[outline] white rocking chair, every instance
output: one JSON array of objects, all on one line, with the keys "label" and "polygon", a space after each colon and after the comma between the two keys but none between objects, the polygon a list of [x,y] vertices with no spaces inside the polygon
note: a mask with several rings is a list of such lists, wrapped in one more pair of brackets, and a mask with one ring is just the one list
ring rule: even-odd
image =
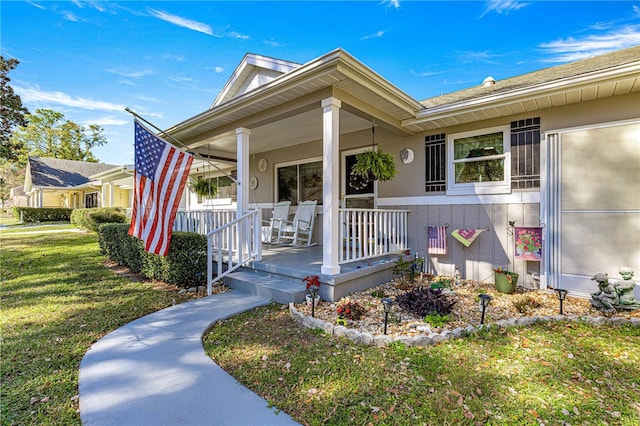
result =
[{"label": "white rocking chair", "polygon": [[281,241],[290,241],[294,245],[312,245],[311,241],[312,237],[316,213],[315,208],[316,210],[317,201],[303,201],[298,207],[296,213],[292,222],[288,222],[287,225],[282,228],[278,240]]},{"label": "white rocking chair", "polygon": [[[263,221],[263,242],[269,243],[280,242],[281,230],[287,226],[291,201],[280,201],[274,205],[271,219],[267,221]],[[274,233],[276,238],[274,240]]]}]

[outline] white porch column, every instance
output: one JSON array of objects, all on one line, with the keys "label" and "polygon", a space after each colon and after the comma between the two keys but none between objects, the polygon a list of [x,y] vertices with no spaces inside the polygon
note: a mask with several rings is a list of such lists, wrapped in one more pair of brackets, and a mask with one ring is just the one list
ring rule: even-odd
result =
[{"label": "white porch column", "polygon": [[112,182],[110,182],[109,185],[109,206],[107,207],[114,207],[115,205],[115,184]]},{"label": "white porch column", "polygon": [[249,137],[251,134],[251,130],[246,128],[236,128],[237,142],[237,179],[239,183],[237,186],[237,217],[239,217],[247,210],[249,203],[249,189],[248,185],[249,177]]},{"label": "white porch column", "polygon": [[322,100],[323,120],[323,245],[323,263],[321,269],[322,273],[331,275],[340,273],[340,267],[338,261],[338,256],[341,245],[339,241],[339,177],[339,112],[341,105],[341,101],[332,97]]}]

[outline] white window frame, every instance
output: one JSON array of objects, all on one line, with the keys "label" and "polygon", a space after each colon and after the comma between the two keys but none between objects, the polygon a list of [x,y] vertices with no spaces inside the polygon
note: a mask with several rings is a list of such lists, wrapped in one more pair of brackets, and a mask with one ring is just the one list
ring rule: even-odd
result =
[{"label": "white window frame", "polygon": [[[447,134],[447,195],[495,194],[507,194],[511,193],[511,163],[510,146],[511,148],[509,125],[501,126],[459,133]],[[500,132],[503,134],[503,153],[481,158],[488,159],[504,159],[504,173],[502,181],[488,182],[462,183],[455,183],[455,163],[465,162],[462,160],[454,160],[454,144],[455,140],[469,137],[485,135]]]}]

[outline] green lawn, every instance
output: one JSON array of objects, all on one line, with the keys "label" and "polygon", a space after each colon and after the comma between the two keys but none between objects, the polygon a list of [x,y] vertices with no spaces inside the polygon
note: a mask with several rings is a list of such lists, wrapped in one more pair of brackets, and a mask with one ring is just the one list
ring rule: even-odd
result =
[{"label": "green lawn", "polygon": [[275,406],[289,413],[299,422],[312,425],[460,425],[489,424],[526,425],[601,424],[640,425],[640,327],[624,326],[606,326],[600,327],[574,322],[541,324],[528,328],[495,329],[485,330],[472,337],[449,341],[427,348],[407,348],[401,345],[384,348],[364,346],[299,327],[292,322],[287,311],[277,306],[270,306],[240,315],[215,326],[205,338],[205,350],[222,367]]},{"label": "green lawn", "polygon": [[109,332],[137,318],[171,305],[174,299],[179,303],[183,297],[171,291],[154,289],[154,284],[135,282],[119,277],[104,267],[95,234],[71,233],[12,234],[5,230],[0,232],[0,266],[1,288],[0,322],[2,355],[1,366],[0,417],[3,425],[51,424],[64,425],[80,424],[78,409],[78,370],[81,359],[92,343]]},{"label": "green lawn", "polygon": [[[271,305],[228,320],[214,327],[205,339],[206,351],[238,379],[304,424],[386,424],[390,425],[503,424],[592,424],[636,425],[640,423],[640,328],[627,326],[596,327],[578,323],[553,323],[527,328],[495,330],[425,348],[392,347],[383,349],[359,345],[300,328],[291,322],[287,310]],[[95,234],[73,233],[16,234],[0,232],[0,296],[1,364],[0,417],[3,425],[51,424],[62,425],[80,424],[77,394],[79,362],[92,343],[109,332],[141,316],[184,300],[174,292],[154,288],[154,284],[133,282],[117,276],[103,267]]]}]

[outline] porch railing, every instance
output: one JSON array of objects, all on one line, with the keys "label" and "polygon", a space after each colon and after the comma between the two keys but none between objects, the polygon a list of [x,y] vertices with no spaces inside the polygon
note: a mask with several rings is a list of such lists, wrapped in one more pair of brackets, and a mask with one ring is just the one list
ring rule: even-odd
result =
[{"label": "porch railing", "polygon": [[[261,235],[262,237],[261,215],[259,210],[253,210],[211,231],[206,233],[207,241],[207,285],[208,295],[212,294],[213,284],[232,272],[241,267],[251,260],[262,260],[262,254]],[[216,264],[216,271],[214,271],[214,260]]]},{"label": "porch railing", "polygon": [[376,257],[408,249],[407,238],[407,226],[409,210],[361,209],[339,209],[339,223],[343,225],[339,229],[339,240],[342,246],[339,250],[339,263],[344,263]]},{"label": "porch railing", "polygon": [[235,210],[197,210],[185,211],[179,210],[176,214],[173,229],[174,231],[195,232],[204,235],[211,231],[236,219],[237,214]]}]

